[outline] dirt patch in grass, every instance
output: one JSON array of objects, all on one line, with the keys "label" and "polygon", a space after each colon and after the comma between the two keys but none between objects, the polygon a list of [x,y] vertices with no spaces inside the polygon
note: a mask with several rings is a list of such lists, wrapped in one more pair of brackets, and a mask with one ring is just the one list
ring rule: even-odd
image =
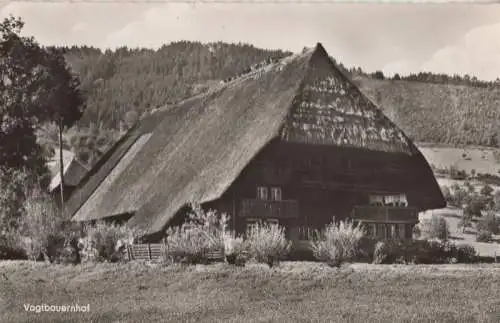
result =
[{"label": "dirt patch in grass", "polygon": [[[500,265],[466,265],[420,266],[352,264],[337,269],[315,262],[285,262],[276,268],[254,265],[242,268],[225,265],[156,267],[138,263],[71,266],[54,266],[24,262],[1,262],[0,267],[0,322],[134,322],[151,321],[174,322],[207,322],[216,321],[239,322],[308,322],[315,321],[362,322],[498,322],[500,306]],[[83,305],[90,304],[90,313],[32,313],[24,311],[23,304],[66,304],[74,302]]]}]

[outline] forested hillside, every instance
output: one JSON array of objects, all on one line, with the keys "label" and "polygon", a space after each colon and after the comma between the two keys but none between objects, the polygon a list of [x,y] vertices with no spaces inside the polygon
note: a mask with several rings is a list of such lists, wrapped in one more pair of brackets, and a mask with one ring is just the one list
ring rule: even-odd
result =
[{"label": "forested hillside", "polygon": [[500,140],[500,87],[491,87],[487,88],[457,85],[388,80],[376,80],[363,77],[354,79],[363,91],[384,109],[385,113],[410,136],[416,141],[457,145],[477,145],[498,147]]},{"label": "forested hillside", "polygon": [[[157,50],[120,48],[116,50],[103,52],[95,48],[85,47],[61,48],[69,64],[79,76],[86,100],[86,109],[77,130],[72,130],[71,136],[66,136],[67,145],[78,151],[89,145],[93,146],[92,151],[87,148],[82,159],[90,159],[89,164],[119,136],[119,130],[125,130],[145,112],[181,100],[206,89],[213,83],[239,75],[251,66],[269,59],[276,59],[291,54],[283,51],[258,49],[250,45],[217,43],[206,44],[182,41],[163,46]],[[343,71],[355,80],[362,90],[385,109],[386,113],[411,137],[417,141],[457,144],[471,144],[497,146],[500,138],[500,82],[482,82],[473,77],[450,76],[425,73],[388,79],[379,71],[369,75],[358,68],[347,69],[338,63]]]},{"label": "forested hillside", "polygon": [[143,112],[186,98],[205,89],[211,81],[215,82],[232,77],[243,72],[246,68],[270,58],[280,58],[291,54],[283,51],[273,51],[258,49],[250,45],[217,43],[204,45],[200,43],[188,42],[176,42],[157,50],[121,48],[115,51],[107,51],[102,54],[97,50],[90,48],[66,48],[66,59],[81,78],[82,87],[87,97],[87,108],[81,122],[82,126],[101,122],[105,127],[118,128],[121,123],[128,123],[127,112],[134,111],[140,116]]}]

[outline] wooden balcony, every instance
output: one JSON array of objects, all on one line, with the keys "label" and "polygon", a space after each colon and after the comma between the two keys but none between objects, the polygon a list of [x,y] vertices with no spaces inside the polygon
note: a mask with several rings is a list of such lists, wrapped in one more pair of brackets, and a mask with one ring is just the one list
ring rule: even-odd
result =
[{"label": "wooden balcony", "polygon": [[399,223],[414,224],[418,223],[418,212],[416,208],[410,207],[401,207],[379,206],[355,206],[352,212],[352,219],[356,221],[372,222],[383,223]]},{"label": "wooden balcony", "polygon": [[272,200],[244,199],[241,202],[239,215],[240,217],[261,218],[287,219],[292,218],[298,218],[299,213],[298,204],[297,200],[280,200],[276,201]]}]

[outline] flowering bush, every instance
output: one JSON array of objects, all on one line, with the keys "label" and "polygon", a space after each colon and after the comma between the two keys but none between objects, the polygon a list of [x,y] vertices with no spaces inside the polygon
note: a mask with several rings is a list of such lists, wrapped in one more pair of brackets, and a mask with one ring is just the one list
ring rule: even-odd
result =
[{"label": "flowering bush", "polygon": [[291,243],[286,238],[284,228],[280,226],[267,223],[256,223],[252,228],[248,234],[244,244],[246,252],[248,252],[249,257],[261,263],[266,263],[271,267],[280,260],[287,256],[291,248]]},{"label": "flowering bush", "polygon": [[82,261],[87,262],[93,261],[98,262],[102,262],[106,261],[110,262],[114,262],[122,260],[124,256],[123,247],[128,243],[132,243],[133,237],[132,231],[127,228],[128,227],[103,222],[99,222],[94,225],[88,225],[85,229],[85,237],[80,239],[79,240],[79,247],[81,251]]},{"label": "flowering bush", "polygon": [[200,205],[196,203],[191,203],[191,212],[188,216],[188,220],[180,226],[174,227],[167,229],[165,241],[166,243],[166,260],[171,260],[175,262],[198,263],[204,263],[209,261],[208,254],[213,251],[225,250],[225,239],[227,239],[227,231],[228,216],[224,214],[220,215],[216,212],[212,210],[206,211],[202,209]]},{"label": "flowering bush", "polygon": [[365,235],[362,226],[359,224],[355,225],[349,221],[340,221],[337,225],[334,221],[330,224],[321,232],[316,234],[316,237],[313,238],[311,242],[313,253],[316,259],[327,262],[330,266],[339,266],[341,263],[355,260],[360,254],[360,247],[362,239]]}]

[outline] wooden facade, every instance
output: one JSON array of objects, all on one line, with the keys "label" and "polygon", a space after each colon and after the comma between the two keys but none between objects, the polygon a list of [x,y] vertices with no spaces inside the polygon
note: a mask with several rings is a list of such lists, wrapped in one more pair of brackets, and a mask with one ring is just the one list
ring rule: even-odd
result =
[{"label": "wooden facade", "polygon": [[[250,224],[257,221],[267,221],[285,226],[288,237],[293,240],[306,240],[314,230],[322,229],[334,219],[343,220],[349,218],[355,221],[361,221],[367,226],[368,234],[378,237],[388,237],[411,238],[411,233],[418,220],[418,213],[421,208],[418,175],[419,169],[415,167],[410,156],[403,154],[376,152],[366,150],[341,148],[324,145],[294,144],[278,141],[274,141],[262,150],[244,170],[225,194],[218,200],[210,203],[210,207],[231,215],[231,223],[236,232],[240,234],[245,232]],[[384,197],[402,196],[406,201],[383,201]],[[370,201],[373,196],[378,197],[381,203]]]}]

